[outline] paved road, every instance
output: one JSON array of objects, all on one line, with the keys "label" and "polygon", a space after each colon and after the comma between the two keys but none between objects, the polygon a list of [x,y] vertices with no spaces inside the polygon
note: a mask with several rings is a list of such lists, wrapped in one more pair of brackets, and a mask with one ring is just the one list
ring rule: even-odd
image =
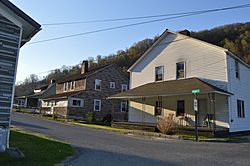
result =
[{"label": "paved road", "polygon": [[30,115],[15,113],[12,114],[12,124],[29,131],[41,133],[49,136],[69,143],[76,147],[80,150],[80,155],[74,160],[66,165],[85,166],[145,166],[193,166],[197,165],[202,166],[210,166],[214,165],[223,166],[250,166],[250,144],[240,144],[218,143],[197,143],[189,141],[169,140],[155,140],[144,138],[131,137],[101,130],[93,129],[87,127],[75,126],[67,124],[64,124],[34,117]]}]

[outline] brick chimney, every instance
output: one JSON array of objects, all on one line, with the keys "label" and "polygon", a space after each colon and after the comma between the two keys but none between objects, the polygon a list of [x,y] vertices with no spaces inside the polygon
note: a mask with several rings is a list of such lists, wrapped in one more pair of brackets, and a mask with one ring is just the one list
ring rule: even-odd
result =
[{"label": "brick chimney", "polygon": [[182,30],[178,32],[178,33],[188,36],[190,36],[190,30],[189,32],[186,28],[185,30]]},{"label": "brick chimney", "polygon": [[83,74],[89,71],[89,68],[88,61],[84,60],[82,63],[81,68],[81,74]]}]

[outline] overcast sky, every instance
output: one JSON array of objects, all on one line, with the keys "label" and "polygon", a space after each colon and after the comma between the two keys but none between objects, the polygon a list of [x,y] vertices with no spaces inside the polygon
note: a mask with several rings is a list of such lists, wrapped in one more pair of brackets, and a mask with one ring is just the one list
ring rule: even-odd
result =
[{"label": "overcast sky", "polygon": [[[94,57],[100,55],[106,56],[110,54],[115,53],[119,50],[129,48],[133,43],[147,38],[151,38],[158,34],[161,34],[166,28],[175,31],[186,29],[193,31],[197,31],[207,29],[226,24],[241,22],[250,22],[250,8],[244,9],[240,9],[211,13],[169,20],[108,31],[85,35],[53,41],[34,44],[27,44],[21,48],[17,76],[17,81],[22,81],[26,77],[33,73],[40,76],[45,75],[48,70],[60,68],[64,65],[68,66],[77,64],[81,61],[90,57]],[[12,0],[10,1],[34,19],[41,24],[61,22],[72,22],[94,20],[118,18],[141,16],[175,13],[220,8],[234,6],[249,3],[249,0],[190,0],[188,1],[178,0],[104,0],[40,0]],[[30,41],[30,43],[38,41],[62,36],[75,34],[117,26],[155,19],[154,17],[149,19],[108,22],[55,26],[42,26],[42,30]]]}]

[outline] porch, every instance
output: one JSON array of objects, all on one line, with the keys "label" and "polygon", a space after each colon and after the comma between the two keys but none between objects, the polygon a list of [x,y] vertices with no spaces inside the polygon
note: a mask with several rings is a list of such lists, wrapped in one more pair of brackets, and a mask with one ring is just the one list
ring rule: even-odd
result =
[{"label": "porch", "polygon": [[230,93],[218,88],[203,81],[197,78],[189,78],[191,79],[169,81],[150,83],[110,97],[110,98],[123,99],[129,100],[129,106],[128,121],[129,123],[152,124],[156,125],[160,117],[161,118],[167,116],[171,114],[174,116],[174,120],[182,129],[189,130],[194,130],[195,122],[194,100],[195,96],[192,93],[192,89],[200,89],[200,93],[196,97],[198,101],[198,117],[197,121],[199,130],[202,131],[214,132],[219,131],[228,131],[229,125],[228,96],[230,96]]}]

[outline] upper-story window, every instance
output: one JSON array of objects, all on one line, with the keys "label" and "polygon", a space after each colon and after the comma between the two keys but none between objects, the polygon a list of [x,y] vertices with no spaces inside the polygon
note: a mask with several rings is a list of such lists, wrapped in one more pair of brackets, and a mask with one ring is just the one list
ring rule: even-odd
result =
[{"label": "upper-story window", "polygon": [[70,84],[70,90],[74,90],[75,88],[75,81],[72,81]]},{"label": "upper-story window", "polygon": [[238,60],[235,60],[235,74],[236,78],[240,79],[238,78],[240,78],[239,68],[239,64]]},{"label": "upper-story window", "polygon": [[127,91],[127,84],[122,84],[121,91],[123,92]]},{"label": "upper-story window", "polygon": [[110,88],[114,89],[115,87],[115,82],[110,82]]},{"label": "upper-story window", "polygon": [[176,63],[176,79],[177,79],[185,78],[185,62],[178,62],[180,63]]},{"label": "upper-story window", "polygon": [[68,85],[67,81],[65,84],[64,82],[64,91],[67,91]]},{"label": "upper-story window", "polygon": [[95,82],[95,90],[101,90],[101,88],[102,80],[100,80],[96,79]]},{"label": "upper-story window", "polygon": [[163,70],[164,70],[163,66],[157,66],[159,67],[155,67],[155,81],[162,81],[163,79]]}]

